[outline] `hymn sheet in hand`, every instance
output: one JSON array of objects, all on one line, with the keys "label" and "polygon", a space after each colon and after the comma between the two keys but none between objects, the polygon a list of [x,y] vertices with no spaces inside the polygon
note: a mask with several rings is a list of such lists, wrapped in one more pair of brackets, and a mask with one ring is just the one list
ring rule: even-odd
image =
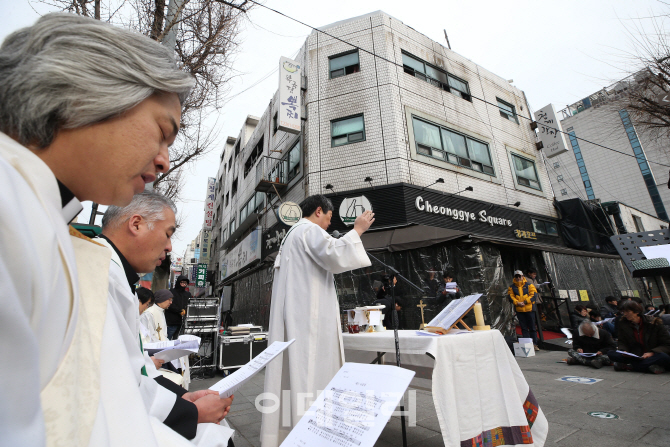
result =
[{"label": "hymn sheet in hand", "polygon": [[352,363],[345,363],[328,385],[283,442],[280,447],[303,447],[307,446],[334,447],[370,447],[374,445],[412,379],[415,372],[389,365],[376,365]]},{"label": "hymn sheet in hand", "polygon": [[235,391],[255,375],[272,360],[290,346],[296,339],[292,339],[286,342],[275,341],[266,349],[251,360],[251,361],[235,372],[229,375],[208,389],[219,392],[221,398],[225,398],[229,397],[235,393]]}]

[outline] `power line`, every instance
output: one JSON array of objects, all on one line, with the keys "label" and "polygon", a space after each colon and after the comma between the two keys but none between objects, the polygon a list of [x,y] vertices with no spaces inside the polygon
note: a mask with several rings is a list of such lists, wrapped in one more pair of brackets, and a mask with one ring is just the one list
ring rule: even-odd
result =
[{"label": "power line", "polygon": [[[384,57],[367,50],[338,37],[312,26],[279,11],[257,2],[253,0],[248,0],[248,1],[289,19],[295,22],[319,32],[348,45],[358,50],[373,56],[400,68],[404,68],[404,66],[397,63]],[[574,138],[604,149],[630,157],[638,159],[636,155],[623,152],[613,149],[603,145],[575,135]],[[469,94],[470,98],[476,99],[484,103],[495,107],[499,107],[498,105],[490,102],[482,98]],[[657,164],[657,165],[670,168],[670,165],[651,160],[645,157],[645,160],[649,163]],[[569,134],[565,131],[542,124],[543,126],[565,135],[569,136]],[[535,120],[519,114],[517,116],[531,122],[535,122]]]}]

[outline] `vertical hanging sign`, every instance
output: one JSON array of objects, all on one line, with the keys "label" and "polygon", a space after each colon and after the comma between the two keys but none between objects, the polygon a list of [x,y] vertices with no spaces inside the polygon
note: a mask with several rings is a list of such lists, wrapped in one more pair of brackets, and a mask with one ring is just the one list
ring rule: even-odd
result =
[{"label": "vertical hanging sign", "polygon": [[285,57],[281,57],[279,69],[279,93],[277,114],[278,130],[296,134],[300,134],[301,124],[300,118],[301,106],[300,96],[301,88],[301,71],[300,66],[294,61]]},{"label": "vertical hanging sign", "polygon": [[216,179],[212,177],[208,178],[207,193],[205,203],[205,213],[203,229],[209,232],[212,228],[213,224],[214,207],[216,186]]},{"label": "vertical hanging sign", "polygon": [[536,122],[538,123],[538,129],[539,138],[542,143],[544,152],[547,158],[553,157],[568,151],[568,149],[561,124],[556,115],[556,112],[553,105],[550,104],[534,113]]}]

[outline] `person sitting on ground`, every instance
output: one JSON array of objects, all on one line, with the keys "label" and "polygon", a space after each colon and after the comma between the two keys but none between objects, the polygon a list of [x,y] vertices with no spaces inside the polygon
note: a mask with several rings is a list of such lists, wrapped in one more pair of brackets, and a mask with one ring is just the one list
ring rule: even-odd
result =
[{"label": "person sitting on ground", "polygon": [[[655,317],[643,315],[643,307],[635,301],[627,301],[621,307],[623,316],[617,324],[618,345],[618,351],[611,350],[606,354],[614,362],[613,366],[616,371],[626,371],[649,372],[656,374],[660,374],[670,367],[670,335],[665,328],[661,319]],[[620,350],[634,355],[623,354]]]},{"label": "person sitting on ground", "polygon": [[453,299],[457,299],[462,297],[460,289],[454,279],[453,273],[446,271],[443,275],[443,281],[439,284],[436,295],[437,302],[438,306],[446,303],[448,305]]},{"label": "person sitting on ground", "polygon": [[601,321],[602,321],[602,318],[598,309],[593,309],[589,311],[589,320],[594,323]]},{"label": "person sitting on ground", "polygon": [[[611,335],[606,330],[598,328],[591,320],[583,320],[578,329],[578,334],[573,339],[572,349],[568,351],[569,358],[567,360],[568,365],[575,365],[579,364],[592,367],[598,369],[604,366],[610,365],[611,361],[605,353],[616,349],[616,345]],[[597,354],[594,356],[584,356],[581,354]]]},{"label": "person sitting on ground", "polygon": [[589,311],[585,306],[581,305],[576,305],[573,311],[570,315],[570,320],[572,329],[575,330],[578,328],[582,321],[589,319]]},{"label": "person sitting on ground", "polygon": [[600,314],[603,319],[611,318],[615,317],[619,315],[618,301],[616,297],[611,296],[607,296],[605,299],[605,303],[600,309]]},{"label": "person sitting on ground", "polygon": [[613,296],[606,296],[605,299],[605,303],[600,309],[600,314],[603,319],[615,318],[615,320],[603,323],[601,327],[608,331],[613,337],[616,337],[616,327],[615,323],[616,319],[620,314],[618,306],[618,300]]}]

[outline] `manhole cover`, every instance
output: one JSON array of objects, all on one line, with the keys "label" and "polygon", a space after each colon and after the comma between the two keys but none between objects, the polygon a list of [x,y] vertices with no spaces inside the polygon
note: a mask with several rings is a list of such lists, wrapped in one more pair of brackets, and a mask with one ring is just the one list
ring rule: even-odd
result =
[{"label": "manhole cover", "polygon": [[587,414],[593,417],[605,419],[617,419],[620,417],[617,415],[612,413],[599,411],[596,411],[592,412],[588,412]]}]

